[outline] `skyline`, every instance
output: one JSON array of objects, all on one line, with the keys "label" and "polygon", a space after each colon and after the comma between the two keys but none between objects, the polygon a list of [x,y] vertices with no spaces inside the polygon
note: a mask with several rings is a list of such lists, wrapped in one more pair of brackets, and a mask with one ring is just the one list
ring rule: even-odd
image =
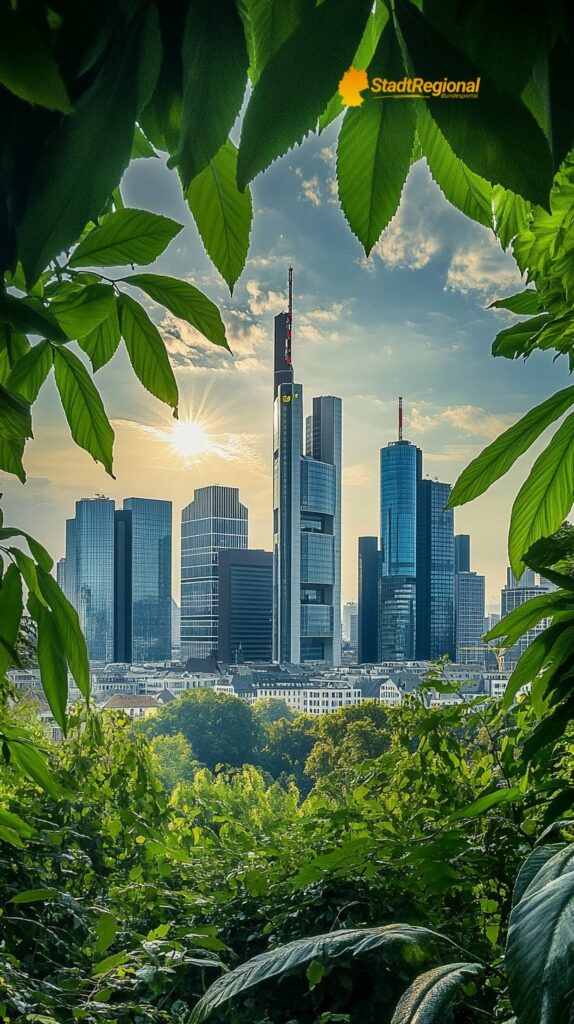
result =
[{"label": "skyline", "polygon": [[[251,515],[250,546],[271,550],[271,421],[269,399],[272,387],[273,316],[286,308],[287,266],[294,261],[296,289],[293,331],[300,379],[324,380],[326,392],[343,397],[343,603],[357,597],[357,536],[378,534],[378,450],[396,437],[396,396],[405,396],[405,435],[425,451],[425,474],[452,484],[466,463],[503,429],[559,384],[563,368],[538,354],[526,365],[489,358],[489,347],[495,333],[510,322],[508,315],[484,310],[485,301],[520,288],[511,259],[500,253],[487,230],[468,222],[447,204],[421,164],[412,170],[399,212],[366,262],[346,226],[333,197],[331,136],[326,132],[278,162],[254,187],[256,214],[250,259],[232,300],[204,255],[185,208],[176,195],[177,182],[158,160],[138,161],[125,177],[124,198],[129,205],[158,208],[189,225],[153,269],[190,277],[222,306],[235,359],[199,339],[192,329],[166,315],[163,321],[183,398],[180,425],[134,381],[122,353],[95,377],[116,430],[115,482],[70,441],[53,383],[47,385],[34,416],[39,440],[29,444],[26,493],[17,481],[3,477],[7,518],[36,533],[57,560],[64,552],[64,524],[78,498],[101,492],[117,499],[128,494],[168,498],[174,502],[174,548],[178,548],[178,515],[198,487],[209,485],[238,486]],[[455,513],[455,531],[472,534],[475,570],[487,576],[487,604],[498,601],[507,563],[505,542],[511,499],[540,446],[483,498]],[[190,413],[196,425],[187,431],[181,424]],[[179,567],[174,564],[174,593],[179,591]],[[180,449],[171,448],[173,426]]]}]

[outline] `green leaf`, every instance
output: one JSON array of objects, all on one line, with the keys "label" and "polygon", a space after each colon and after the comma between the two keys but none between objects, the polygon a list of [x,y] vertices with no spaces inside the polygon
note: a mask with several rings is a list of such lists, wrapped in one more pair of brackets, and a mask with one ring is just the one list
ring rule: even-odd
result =
[{"label": "green leaf", "polygon": [[131,157],[132,161],[139,158],[157,158],[158,154],[152,145],[149,141],[140,127],[136,124],[132,148]]},{"label": "green leaf", "polygon": [[54,341],[65,342],[67,338],[64,332],[50,311],[39,300],[31,298],[19,298],[9,295],[3,295],[0,299],[0,323],[5,323],[10,325],[17,331],[36,334]]},{"label": "green leaf", "polygon": [[47,887],[45,888],[32,889],[20,891],[8,901],[14,904],[25,904],[35,902],[39,902],[53,899],[58,896],[58,890],[53,887]]},{"label": "green leaf", "polygon": [[51,304],[51,309],[69,339],[75,339],[83,337],[98,327],[100,323],[109,316],[115,303],[115,293],[111,285],[97,284],[91,284],[64,295],[57,294]]},{"label": "green leaf", "polygon": [[116,937],[118,929],[116,918],[111,913],[106,911],[101,914],[96,923],[95,930],[97,939],[94,948],[100,953],[104,953],[114,941]]},{"label": "green leaf", "polygon": [[249,67],[250,77],[253,84],[257,81],[269,60],[290,36],[299,22],[306,6],[306,0],[292,0],[288,4],[283,0],[239,0],[238,7],[243,23],[249,56]]},{"label": "green leaf", "polygon": [[510,999],[520,1024],[563,1024],[569,1013],[574,982],[574,931],[572,927],[572,916],[574,912],[574,870],[567,870],[540,887],[540,876],[551,868],[553,861],[560,857],[563,866],[564,850],[544,866],[511,912],[506,953],[506,961]]},{"label": "green leaf", "polygon": [[497,357],[512,358],[527,357],[531,352],[534,346],[534,340],[542,328],[551,323],[553,319],[545,313],[523,321],[519,322],[497,334],[492,346],[492,354]]},{"label": "green leaf", "polygon": [[54,362],[56,383],[65,413],[74,441],[91,454],[94,459],[102,463],[109,474],[113,476],[112,469],[112,454],[114,435],[99,394],[81,361],[67,348],[57,348],[54,353]]},{"label": "green leaf", "polygon": [[236,185],[237,149],[228,139],[203,172],[192,180],[186,193],[186,198],[207,252],[228,285],[231,292],[244,267],[247,256],[253,212],[249,188],[240,193]]},{"label": "green leaf", "polygon": [[306,971],[306,976],[311,990],[317,986],[322,980],[324,973],[324,966],[319,960],[314,960],[309,965]]},{"label": "green leaf", "polygon": [[433,26],[412,3],[402,2],[396,6],[396,13],[415,75],[431,81],[438,81],[446,77],[458,81],[469,81],[481,78],[479,91],[475,98],[462,101],[445,97],[425,98],[428,109],[453,151],[471,170],[493,184],[500,184],[534,203],[538,203],[547,208],[554,170],[549,146],[543,132],[528,108],[518,99],[500,89],[494,79],[440,33]]},{"label": "green leaf", "polygon": [[[359,107],[347,109],[339,136],[337,159],[337,170],[339,197],[344,214],[352,230],[362,243],[367,257],[375,243],[396,212],[409,168],[414,144],[416,117],[413,99],[400,102],[377,100],[371,97]],[[393,25],[389,21],[383,31],[374,59],[388,70],[389,77],[395,79],[403,78],[405,73]]]},{"label": "green leaf", "polygon": [[38,581],[41,592],[51,609],[72,675],[82,695],[88,702],[90,693],[90,676],[88,656],[86,644],[80,625],[77,612],[67,599],[54,579],[52,575],[39,568],[37,572]]},{"label": "green leaf", "polygon": [[356,0],[351,4],[346,0],[331,0],[312,9],[268,62],[254,87],[243,123],[238,160],[238,185],[241,189],[261,171],[303,138],[308,131],[313,129],[338,85],[340,78],[350,65],[360,41],[372,5],[371,0]]},{"label": "green leaf", "polygon": [[107,957],[95,965],[92,970],[92,975],[95,977],[100,977],[114,970],[123,964],[128,960],[128,956],[126,952],[118,952]]},{"label": "green leaf", "polygon": [[35,831],[32,826],[18,815],[12,812],[7,811],[4,809],[0,809],[0,824],[8,827],[12,829],[17,833],[25,838],[31,838]]},{"label": "green leaf", "polygon": [[20,574],[15,565],[9,565],[0,582],[0,637],[8,646],[0,645],[0,678],[3,677],[13,660],[9,652],[16,646],[22,613],[22,586]]},{"label": "green leaf", "polygon": [[410,954],[420,954],[428,945],[446,938],[425,928],[401,924],[373,928],[341,930],[292,941],[276,949],[260,954],[223,975],[213,983],[194,1008],[189,1019],[189,1024],[200,1024],[210,1015],[212,1011],[240,993],[262,982],[314,961],[346,955],[355,956],[379,948],[386,954],[405,949]]},{"label": "green leaf", "polygon": [[49,262],[76,241],[89,221],[97,219],[109,195],[118,184],[130,158],[139,98],[139,61],[142,39],[153,15],[144,13],[140,5],[127,27],[122,17],[118,16],[93,82],[80,97],[73,112],[53,133],[33,173],[24,216],[17,230],[18,250],[28,284],[32,285]]},{"label": "green leaf", "polygon": [[66,713],[68,693],[68,676],[64,642],[59,630],[56,618],[48,607],[41,603],[34,593],[28,595],[28,609],[37,626],[37,656],[42,686],[55,720],[65,732],[67,721]]},{"label": "green leaf", "polygon": [[25,17],[15,10],[8,10],[3,12],[0,18],[0,83],[17,97],[30,103],[67,114],[72,110],[67,90],[54,57],[35,28],[29,17]]},{"label": "green leaf", "polygon": [[143,210],[124,208],[109,214],[101,225],[89,232],[76,248],[69,262],[72,267],[94,266],[105,267],[126,264],[139,264],[144,265],[152,262],[160,256],[172,240],[182,229],[182,225],[170,218]]},{"label": "green leaf", "polygon": [[209,0],[196,0],[188,8],[182,45],[183,85],[182,128],[180,145],[175,159],[180,169],[184,186],[204,170],[224,144],[239,112],[245,91],[248,66],[249,62],[242,23],[235,4],[229,0],[216,4]]},{"label": "green leaf", "polygon": [[504,309],[519,315],[530,315],[539,314],[542,300],[536,289],[527,289],[519,293],[495,301],[490,304],[489,308]]},{"label": "green leaf", "polygon": [[513,905],[519,902],[528,888],[543,866],[558,852],[562,849],[562,845],[554,844],[537,846],[522,864],[515,881],[512,900]]},{"label": "green leaf", "polygon": [[9,547],[8,551],[12,557],[20,573],[24,580],[29,591],[33,593],[41,603],[45,604],[44,599],[39,587],[35,562],[19,548]]},{"label": "green leaf", "polygon": [[519,233],[527,227],[529,222],[530,205],[521,195],[517,195],[497,184],[493,189],[492,195],[495,232],[503,248],[506,249]]},{"label": "green leaf", "polygon": [[[539,751],[550,744],[554,745],[564,737],[574,713],[574,693],[568,699],[558,704],[551,713],[546,715],[527,736],[523,746],[523,757],[526,762],[530,762]],[[556,673],[556,668],[552,673],[553,677]],[[544,683],[548,682],[545,676]]]},{"label": "green leaf", "polygon": [[484,813],[491,808],[501,804],[515,801],[520,799],[522,794],[519,788],[515,787],[505,787],[482,795],[470,804],[451,815],[448,820],[453,821],[469,818],[476,817]]},{"label": "green leaf", "polygon": [[168,309],[177,317],[186,321],[213,343],[228,348],[224,325],[218,308],[209,298],[191,284],[174,278],[149,273],[133,275],[123,279],[126,283],[139,287],[151,298]]},{"label": "green leaf", "polygon": [[0,383],[0,438],[9,440],[19,438],[27,438],[32,436],[30,403],[19,395],[12,393]]},{"label": "green leaf", "polygon": [[[492,227],[493,218],[492,209],[492,189],[490,183],[469,169],[462,160],[457,158],[425,106],[420,101],[417,110],[417,129],[422,151],[434,180],[448,201],[467,216],[486,227]],[[385,101],[380,101],[383,106]]]},{"label": "green leaf", "polygon": [[114,355],[118,347],[121,335],[117,307],[117,301],[114,301],[110,314],[92,331],[84,337],[78,339],[78,343],[84,352],[89,356],[94,372],[106,364]]},{"label": "green leaf", "polygon": [[42,385],[46,379],[53,363],[52,347],[49,341],[44,340],[29,349],[14,365],[11,370],[6,382],[8,389],[23,396],[28,402],[33,403],[36,399]]},{"label": "green leaf", "polygon": [[481,973],[485,968],[477,963],[462,963],[458,962],[441,966],[419,975],[402,996],[392,1017],[391,1024],[432,1024],[446,1019],[445,1015],[452,1000],[460,986],[466,983],[469,977]]},{"label": "green leaf", "polygon": [[518,577],[524,567],[523,556],[538,539],[553,534],[560,526],[572,507],[574,495],[574,414],[571,414],[558,429],[548,446],[536,460],[528,477],[519,492],[512,508],[508,547],[511,567]]},{"label": "green leaf", "polygon": [[465,469],[455,484],[446,506],[453,508],[473,500],[488,489],[492,483],[501,478],[549,425],[562,415],[574,402],[574,387],[571,386],[556,393],[539,405],[530,410],[525,416],[496,439]]},{"label": "green leaf", "polygon": [[25,445],[25,439],[4,439],[0,438],[0,470],[16,475],[23,484],[26,480],[26,475],[22,461]]},{"label": "green leaf", "polygon": [[505,710],[510,707],[517,692],[524,686],[531,682],[552,659],[557,657],[561,658],[570,651],[568,645],[574,643],[574,628],[565,629],[563,621],[553,624],[538,635],[523,653],[510,677],[502,702],[502,706]]},{"label": "green leaf", "polygon": [[559,591],[540,595],[528,600],[514,609],[499,622],[485,635],[484,640],[489,643],[496,639],[501,639],[504,647],[511,647],[529,630],[546,617],[551,617],[559,611],[574,609],[574,600],[571,594],[565,594]]},{"label": "green leaf", "polygon": [[51,795],[55,799],[60,799],[63,794],[55,778],[49,770],[45,759],[38,749],[29,743],[11,739],[7,739],[11,759],[18,768],[29,778]]},{"label": "green leaf", "polygon": [[132,366],[139,380],[150,393],[172,407],[177,411],[179,396],[176,382],[164,342],[157,328],[141,305],[128,295],[123,294],[119,300],[119,314],[121,330]]},{"label": "green leaf", "polygon": [[[383,30],[388,20],[389,12],[382,0],[376,0],[375,7],[370,14],[361,40],[351,63],[352,67],[357,70],[364,70],[368,68],[372,60]],[[346,109],[345,108],[338,90],[333,95],[318,121],[319,132],[321,132]]]},{"label": "green leaf", "polygon": [[13,528],[3,527],[0,530],[0,541],[14,537],[23,537],[27,542],[31,552],[37,562],[46,572],[50,572],[53,567],[53,560],[49,554],[43,546],[26,532]]}]

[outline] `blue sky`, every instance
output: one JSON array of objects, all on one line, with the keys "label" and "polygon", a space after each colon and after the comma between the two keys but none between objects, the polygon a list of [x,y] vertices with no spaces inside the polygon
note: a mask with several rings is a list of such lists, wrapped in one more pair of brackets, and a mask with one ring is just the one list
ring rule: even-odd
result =
[{"label": "blue sky", "polygon": [[[343,397],[344,419],[343,600],[355,598],[357,536],[378,533],[378,449],[396,436],[397,395],[405,396],[405,435],[424,450],[424,473],[452,483],[467,462],[529,407],[566,383],[566,364],[539,353],[526,363],[492,359],[489,348],[496,332],[511,322],[507,314],[486,309],[489,302],[522,286],[511,256],[503,254],[489,231],[467,220],[446,202],[421,161],[411,171],[399,210],[368,261],[345,221],[336,197],[334,129],[287,155],[253,184],[255,216],[249,260],[232,298],[208,259],[182,198],[177,177],[159,160],[139,160],[128,170],[123,185],[125,204],[164,213],[186,225],[153,269],[191,280],[221,306],[234,358],[210,345],[188,326],[155,308],[153,313],[168,342],[182,397],[182,416],[201,422],[212,444],[201,457],[186,457],[169,442],[174,424],[168,411],[138,384],[123,352],[96,376],[116,432],[115,482],[70,440],[53,381],[46,386],[34,412],[36,440],[27,447],[27,486],[3,476],[7,519],[33,531],[58,558],[63,554],[64,524],[77,498],[99,492],[120,500],[133,495],[172,499],[177,546],[180,509],[192,499],[194,487],[214,483],[237,485],[250,514],[250,546],[271,547],[272,317],[286,306],[287,266],[294,263],[294,367],[308,402],[314,394],[335,394]],[[527,457],[487,495],[456,513],[456,531],[472,533],[472,568],[487,575],[487,601],[496,603],[505,573],[507,528],[512,499],[533,458]],[[178,570],[174,558],[174,590],[177,595]]]}]

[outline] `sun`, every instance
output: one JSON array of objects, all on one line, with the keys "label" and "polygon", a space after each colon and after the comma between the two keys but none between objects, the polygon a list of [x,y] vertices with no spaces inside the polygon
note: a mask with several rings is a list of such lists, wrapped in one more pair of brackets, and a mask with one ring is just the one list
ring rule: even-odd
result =
[{"label": "sun", "polygon": [[174,449],[185,458],[196,458],[213,451],[214,445],[203,425],[199,422],[192,420],[180,420],[173,424],[166,438]]}]

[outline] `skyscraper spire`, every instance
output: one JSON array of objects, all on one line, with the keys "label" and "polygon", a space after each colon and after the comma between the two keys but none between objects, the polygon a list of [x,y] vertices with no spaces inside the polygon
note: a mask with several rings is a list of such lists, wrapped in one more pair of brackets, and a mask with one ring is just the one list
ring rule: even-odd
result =
[{"label": "skyscraper spire", "polygon": [[403,400],[402,396],[399,397],[398,420],[398,440],[401,441],[403,440]]},{"label": "skyscraper spire", "polygon": [[288,308],[286,330],[286,339],[285,362],[291,365],[292,324],[293,298],[293,267],[289,265],[288,276]]}]

